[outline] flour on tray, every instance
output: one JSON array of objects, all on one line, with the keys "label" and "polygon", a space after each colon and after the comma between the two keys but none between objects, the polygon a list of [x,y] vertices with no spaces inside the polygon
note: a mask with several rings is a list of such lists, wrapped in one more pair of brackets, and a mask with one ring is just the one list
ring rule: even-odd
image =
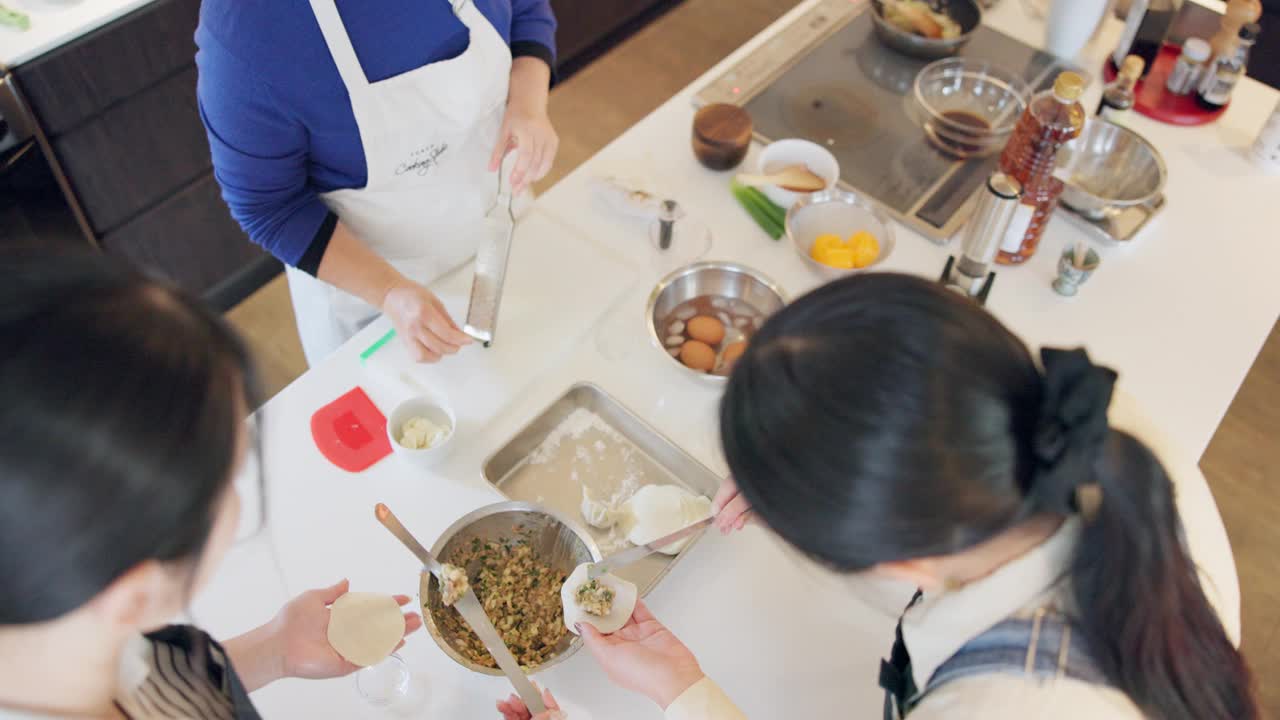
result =
[{"label": "flour on tray", "polygon": [[534,465],[545,464],[554,458],[564,440],[579,440],[589,430],[594,429],[612,439],[621,440],[621,436],[598,415],[584,408],[577,408],[566,417],[542,442],[530,456],[529,463]]},{"label": "flour on tray", "polygon": [[616,517],[622,507],[644,484],[644,471],[637,461],[635,450],[626,439],[597,414],[585,408],[578,408],[571,412],[542,442],[529,456],[529,465],[543,465],[568,462],[570,466],[568,473],[569,480],[581,487],[583,495],[583,516],[592,527],[602,552],[608,555],[630,546],[626,528],[615,527],[607,518]]}]

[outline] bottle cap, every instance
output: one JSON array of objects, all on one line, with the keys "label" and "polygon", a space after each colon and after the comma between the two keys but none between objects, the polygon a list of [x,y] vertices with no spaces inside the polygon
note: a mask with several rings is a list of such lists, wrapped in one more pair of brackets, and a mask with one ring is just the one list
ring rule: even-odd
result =
[{"label": "bottle cap", "polygon": [[1016,199],[1020,197],[1022,190],[1021,184],[1013,177],[999,171],[995,171],[988,179],[988,188],[994,194],[1004,199]]},{"label": "bottle cap", "polygon": [[1124,60],[1119,74],[1135,80],[1141,76],[1146,65],[1145,60],[1139,56],[1135,55],[1129,55]]},{"label": "bottle cap", "polygon": [[1249,23],[1240,28],[1239,38],[1246,41],[1256,41],[1262,29],[1258,23]]},{"label": "bottle cap", "polygon": [[1182,53],[1188,60],[1198,63],[1207,62],[1211,53],[1211,46],[1206,40],[1199,38],[1193,37],[1188,39],[1184,42]]},{"label": "bottle cap", "polygon": [[1077,101],[1083,93],[1085,84],[1083,77],[1076,73],[1067,71],[1060,74],[1057,78],[1055,82],[1053,91],[1056,96],[1062,100],[1071,102]]}]

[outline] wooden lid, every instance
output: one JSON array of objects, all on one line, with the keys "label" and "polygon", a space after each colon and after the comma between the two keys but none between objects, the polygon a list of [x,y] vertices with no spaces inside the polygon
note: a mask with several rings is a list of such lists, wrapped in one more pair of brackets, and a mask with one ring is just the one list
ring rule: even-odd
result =
[{"label": "wooden lid", "polygon": [[696,114],[694,120],[694,132],[702,141],[711,144],[739,147],[750,143],[752,132],[752,122],[748,113],[740,107],[721,103],[704,106]]}]

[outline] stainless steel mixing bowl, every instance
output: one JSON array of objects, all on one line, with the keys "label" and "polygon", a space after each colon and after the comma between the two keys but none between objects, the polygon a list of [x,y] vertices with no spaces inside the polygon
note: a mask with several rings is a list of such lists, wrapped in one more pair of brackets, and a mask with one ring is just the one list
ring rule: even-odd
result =
[{"label": "stainless steel mixing bowl", "polygon": [[871,0],[871,11],[876,33],[882,42],[893,49],[913,57],[932,60],[948,57],[958,52],[970,39],[982,22],[982,11],[976,0],[947,0],[943,6],[945,13],[961,26],[961,35],[951,39],[932,39],[902,29],[884,19],[884,0]]},{"label": "stainless steel mixing bowl", "polygon": [[[430,550],[440,562],[452,563],[474,538],[485,542],[520,536],[531,538],[535,555],[540,561],[568,574],[581,563],[602,560],[601,552],[589,533],[573,521],[550,509],[532,503],[509,501],[483,507],[465,515],[444,531]],[[445,634],[439,621],[455,610],[442,604],[437,579],[429,573],[423,573],[420,582],[420,603],[423,609],[424,622],[430,635],[446,654],[462,666],[478,673],[496,676],[504,675],[500,670],[479,665],[463,657],[454,646],[456,638]],[[581,639],[568,632],[550,659],[526,672],[533,674],[557,665],[580,649]],[[478,567],[467,567],[468,576],[474,578],[478,573]]]},{"label": "stainless steel mixing bowl", "polygon": [[650,295],[645,312],[645,320],[652,343],[667,361],[673,363],[682,371],[695,378],[715,384],[724,384],[728,376],[696,371],[689,368],[668,353],[663,343],[665,319],[682,303],[705,295],[739,300],[749,305],[766,318],[786,305],[786,295],[778,285],[758,271],[736,263],[712,261],[695,263],[676,270],[661,280]]},{"label": "stainless steel mixing bowl", "polygon": [[1140,135],[1133,131],[1098,118],[1091,118],[1081,136],[1063,146],[1058,155],[1059,173],[1067,183],[1061,201],[1089,219],[1103,219],[1125,208],[1150,202],[1161,194],[1166,181],[1167,170],[1160,152]]}]

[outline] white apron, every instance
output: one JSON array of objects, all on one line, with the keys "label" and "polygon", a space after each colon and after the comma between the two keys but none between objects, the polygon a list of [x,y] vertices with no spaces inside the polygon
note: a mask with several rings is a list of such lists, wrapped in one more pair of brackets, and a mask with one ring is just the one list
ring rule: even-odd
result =
[{"label": "white apron", "polygon": [[[310,0],[311,6],[350,97],[367,164],[368,180],[364,188],[338,190],[321,194],[321,199],[358,238],[412,281],[426,284],[466,262],[476,252],[480,222],[497,195],[497,175],[488,171],[488,161],[497,142],[507,96],[511,62],[510,49],[489,21],[467,0],[456,15],[470,29],[470,45],[459,57],[434,63],[376,83],[368,83],[333,0]],[[288,269],[288,279],[302,344],[309,363],[313,366],[379,315],[380,309],[292,267]]]}]

